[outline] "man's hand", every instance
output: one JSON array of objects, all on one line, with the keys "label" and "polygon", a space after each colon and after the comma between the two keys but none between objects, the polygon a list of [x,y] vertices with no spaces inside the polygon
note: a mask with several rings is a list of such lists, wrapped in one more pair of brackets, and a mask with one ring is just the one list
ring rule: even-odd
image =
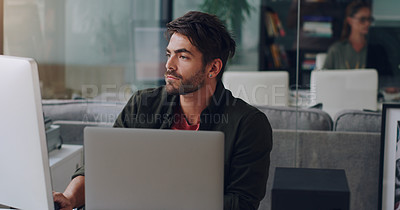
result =
[{"label": "man's hand", "polygon": [[60,210],[72,210],[73,207],[71,202],[68,198],[64,196],[64,194],[57,192],[53,192],[53,198],[54,202],[59,204]]},{"label": "man's hand", "polygon": [[85,200],[85,196],[84,185],[85,181],[84,176],[76,176],[70,183],[64,192],[65,193],[53,192],[53,198],[54,202],[59,204],[60,210],[72,210],[73,208],[82,207],[84,204]]}]

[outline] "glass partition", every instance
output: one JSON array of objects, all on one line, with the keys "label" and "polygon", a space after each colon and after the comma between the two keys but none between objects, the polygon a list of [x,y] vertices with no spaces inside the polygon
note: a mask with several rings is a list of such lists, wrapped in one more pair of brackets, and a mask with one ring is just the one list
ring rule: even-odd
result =
[{"label": "glass partition", "polygon": [[[259,66],[260,70],[284,70],[290,73],[290,99],[289,106],[300,108],[318,108],[329,113],[333,120],[340,110],[351,109],[374,111],[379,111],[383,102],[399,102],[400,90],[399,60],[400,54],[398,46],[400,41],[399,16],[392,11],[398,2],[382,1],[365,1],[363,7],[371,6],[367,14],[357,14],[367,16],[363,27],[365,31],[361,32],[365,38],[366,43],[364,48],[359,49],[352,47],[343,52],[335,52],[345,55],[335,59],[329,51],[332,46],[339,43],[349,43],[343,35],[344,22],[351,23],[348,27],[359,22],[354,14],[346,18],[346,7],[353,1],[349,0],[337,0],[333,1],[283,0],[279,1],[265,0],[261,4]],[[338,63],[342,62],[350,64],[339,66],[330,66],[331,62]],[[357,69],[359,71],[345,71]],[[266,28],[262,29],[264,23]],[[372,71],[361,71],[365,69]],[[353,52],[360,50],[360,53]]]},{"label": "glass partition", "polygon": [[145,1],[125,0],[118,1],[96,0],[83,1],[75,0],[60,1],[42,0],[5,0],[4,5],[4,54],[9,55],[32,57],[38,62],[41,81],[43,99],[54,99],[89,98],[113,100],[117,99],[125,100],[127,95],[137,89],[159,85],[164,71],[164,50],[166,43],[163,33],[165,27],[161,26],[161,17],[160,1],[156,0]]},{"label": "glass partition", "polygon": [[[165,30],[165,7],[172,8],[170,19],[178,17],[190,10],[210,10],[212,1],[198,0],[187,1],[183,0],[168,1],[158,0],[143,1],[137,0],[122,0],[118,1],[98,0],[81,1],[77,0],[54,1],[50,0],[2,0],[4,7],[4,36],[2,40],[4,54],[9,55],[32,57],[38,61],[43,99],[75,99],[126,100],[134,90],[162,85],[165,60],[164,49],[167,44],[163,34]],[[351,0],[319,1],[301,0],[242,0],[235,3],[247,3],[246,9],[239,10],[245,19],[238,21],[224,17],[237,42],[237,54],[228,64],[227,71],[279,71],[288,72],[289,78],[288,106],[298,108],[319,108],[325,111],[329,103],[318,101],[318,93],[311,86],[313,73],[324,67],[323,59],[332,45],[341,39],[342,28],[345,17],[345,9]],[[370,24],[367,38],[370,45],[379,45],[387,73],[377,71],[378,80],[376,94],[364,93],[374,98],[377,107],[359,107],[359,109],[379,110],[382,102],[400,102],[400,96],[400,19],[395,10],[391,9],[391,5],[397,5],[397,0],[391,1],[373,1],[371,14],[376,20]],[[339,101],[339,95],[332,95],[325,93],[325,97]],[[218,1],[220,5],[215,8],[224,8],[223,1]],[[375,57],[368,57],[372,61]],[[388,13],[382,11],[393,11]]]},{"label": "glass partition", "polygon": [[[274,134],[288,134],[291,141],[282,141],[287,145],[279,147],[289,153],[293,153],[294,157],[289,159],[282,158],[293,166],[301,165],[297,152],[305,148],[305,155],[308,151],[307,146],[298,144],[299,135],[306,136],[316,130],[333,131],[337,113],[349,109],[364,113],[372,113],[376,120],[363,131],[376,133],[363,135],[375,140],[380,130],[380,114],[383,103],[400,103],[400,14],[400,0],[364,0],[372,5],[372,12],[359,16],[346,16],[346,8],[352,0],[162,0],[120,0],[116,1],[104,0],[0,0],[0,54],[31,57],[38,61],[42,96],[46,100],[70,99],[77,100],[84,99],[106,101],[126,101],[135,90],[164,85],[163,74],[165,70],[165,49],[167,43],[163,34],[165,30],[165,23],[191,10],[208,10],[217,3],[216,9],[226,10],[224,3],[246,3],[246,9],[226,12],[234,15],[241,13],[245,19],[239,21],[225,20],[237,43],[236,56],[229,62],[225,73],[244,72],[241,76],[256,73],[284,73],[282,77],[268,76],[270,83],[244,83],[245,78],[241,78],[235,83],[241,87],[235,92],[229,87],[236,96],[250,89],[246,97],[256,97],[260,94],[263,99],[271,95],[274,100],[285,97],[286,103],[277,107],[271,103],[257,104],[266,113],[274,130],[285,129]],[[346,59],[342,62],[349,67],[328,68],[324,65],[330,60],[329,53],[332,46],[341,42],[342,28],[346,20],[356,23],[368,24],[368,30],[362,29],[367,42],[363,57],[344,57],[355,62],[351,65]],[[99,114],[101,120],[114,121],[117,114]],[[352,120],[342,127],[359,127],[360,120],[353,123]],[[106,107],[101,107],[100,112],[107,112]],[[354,47],[347,44],[347,52]],[[256,79],[266,78],[255,75]],[[323,116],[323,120],[315,116]],[[344,55],[343,51],[337,54]]]},{"label": "glass partition", "polygon": [[[229,63],[228,70],[233,71],[258,71],[258,54],[260,14],[260,8],[261,0],[253,0],[249,1],[245,0],[235,1],[217,1],[195,0],[188,1],[184,0],[175,0],[173,6],[173,18],[179,17],[191,10],[200,10],[218,15],[225,23],[232,34],[237,44],[237,49],[234,58]],[[240,16],[240,12],[243,16],[243,20],[237,20],[227,14],[235,14],[233,17]],[[245,1],[247,3],[247,7],[243,7]],[[227,4],[234,4],[228,7]],[[221,9],[212,9],[214,8],[223,8]],[[249,12],[247,14],[246,10],[247,8]]]}]

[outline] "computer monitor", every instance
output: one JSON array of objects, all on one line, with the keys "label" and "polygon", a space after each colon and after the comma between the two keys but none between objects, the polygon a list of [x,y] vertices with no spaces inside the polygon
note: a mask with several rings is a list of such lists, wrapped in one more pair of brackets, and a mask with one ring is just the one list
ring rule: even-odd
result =
[{"label": "computer monitor", "polygon": [[378,106],[377,102],[378,82],[378,75],[376,69],[339,70],[341,69],[334,70],[320,70],[312,71],[311,74],[310,88],[311,104],[314,105],[322,103],[322,109],[328,113],[333,119],[339,111],[347,109],[368,110],[377,110]]},{"label": "computer monitor", "polygon": [[253,105],[260,106],[266,105],[273,106],[287,106],[289,101],[289,73],[286,71],[228,71],[224,73],[222,80],[226,88],[230,90],[234,96],[242,99],[248,103]]},{"label": "computer monitor", "polygon": [[54,205],[52,195],[51,178],[48,157],[44,124],[38,75],[37,65],[33,59],[4,56],[0,56],[0,95],[2,98],[0,106],[0,204],[20,209],[53,209]]}]

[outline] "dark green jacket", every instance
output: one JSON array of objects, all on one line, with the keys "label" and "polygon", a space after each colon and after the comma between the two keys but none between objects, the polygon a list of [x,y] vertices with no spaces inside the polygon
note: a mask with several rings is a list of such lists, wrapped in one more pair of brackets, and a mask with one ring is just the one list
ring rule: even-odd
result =
[{"label": "dark green jacket", "polygon": [[[241,100],[233,97],[230,91],[225,89],[220,81],[219,82],[210,104],[201,114],[200,119],[200,130],[222,131],[225,135],[224,178],[224,209],[228,210],[246,210],[257,209],[265,194],[270,161],[270,152],[272,148],[272,129],[265,114]],[[133,95],[115,122],[114,127],[141,128],[167,129],[171,128],[174,119],[173,115],[176,107],[179,103],[179,96],[166,94],[165,86],[154,89],[142,90]],[[73,176],[84,175],[83,167]]]}]

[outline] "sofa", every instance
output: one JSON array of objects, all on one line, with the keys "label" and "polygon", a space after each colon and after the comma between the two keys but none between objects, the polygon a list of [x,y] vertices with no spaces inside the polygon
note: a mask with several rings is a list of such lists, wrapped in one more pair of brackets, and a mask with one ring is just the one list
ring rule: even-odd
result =
[{"label": "sofa", "polygon": [[260,205],[260,210],[269,210],[271,203],[271,192],[275,169],[277,167],[315,168],[336,169],[344,169],[345,171],[350,191],[350,209],[376,210],[378,205],[380,146],[380,133],[351,132],[320,131],[292,130],[273,130],[274,145],[271,154],[271,162],[267,187],[267,193]]},{"label": "sofa", "polygon": [[[257,106],[268,118],[273,129],[273,145],[266,196],[262,201],[259,210],[270,210],[271,202],[271,191],[276,167],[345,169],[350,191],[350,209],[358,209],[369,210],[376,209],[378,205],[380,149],[380,126],[381,114],[357,110],[344,110],[340,112],[332,119],[329,114],[319,109],[303,109],[291,107]],[[60,125],[61,134],[64,144],[83,144],[83,129],[87,126],[111,126],[126,103],[125,101],[101,101],[79,100],[42,100],[44,115],[52,119],[54,124]]]},{"label": "sofa", "polygon": [[74,144],[83,145],[83,129],[87,126],[103,126],[108,127],[112,126],[114,122],[126,103],[125,101],[103,101],[81,100],[43,100],[42,105],[44,116],[52,120],[53,124],[60,125],[60,133],[64,144]]}]

